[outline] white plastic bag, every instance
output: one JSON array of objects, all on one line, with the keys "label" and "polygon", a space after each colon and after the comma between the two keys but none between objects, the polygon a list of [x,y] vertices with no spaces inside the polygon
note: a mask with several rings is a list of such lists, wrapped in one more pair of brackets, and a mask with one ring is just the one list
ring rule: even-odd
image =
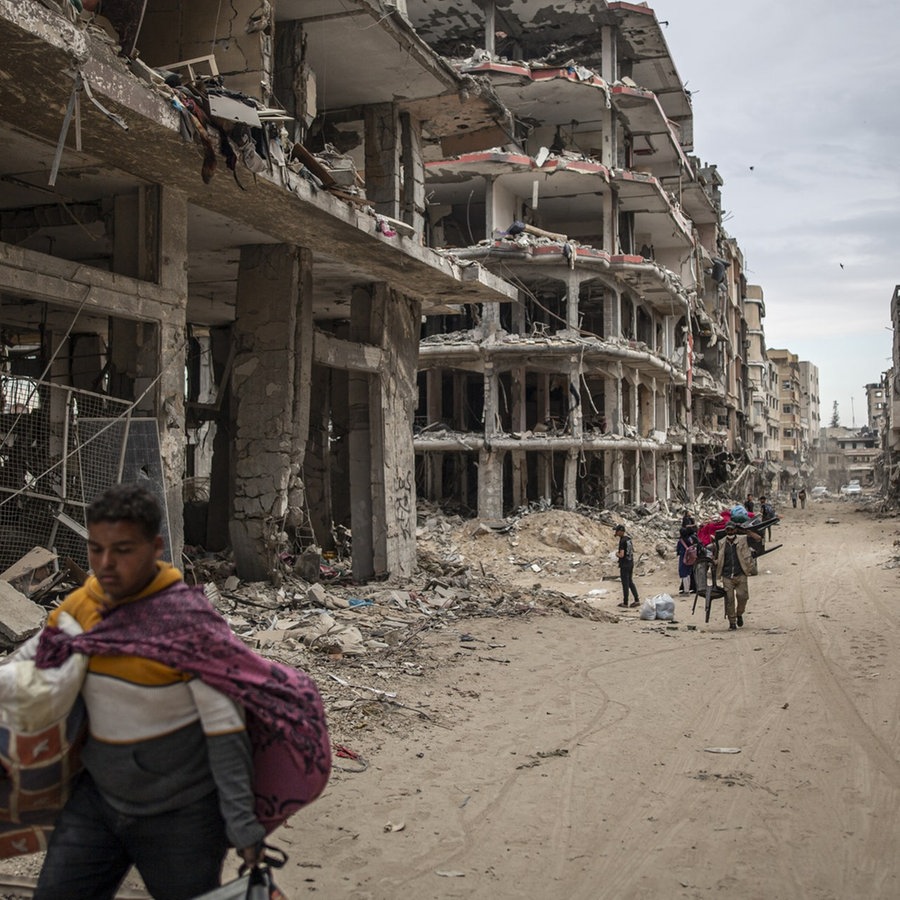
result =
[{"label": "white plastic bag", "polygon": [[[58,668],[36,669],[33,658],[38,643],[36,636],[0,665],[0,781],[5,785],[4,808],[0,817],[0,859],[45,850],[56,816],[67,800],[72,779],[80,770],[80,749],[86,724],[84,706],[78,695],[85,675],[88,657],[75,653]],[[62,612],[58,626],[69,634],[82,631],[74,619]]]},{"label": "white plastic bag", "polygon": [[652,620],[657,617],[657,613],[655,603],[653,599],[644,600],[638,613],[641,620]]},{"label": "white plastic bag", "polygon": [[673,598],[669,595],[664,593],[654,597],[650,602],[654,604],[655,618],[659,620],[668,621],[674,619],[675,611],[675,604]]},{"label": "white plastic bag", "polygon": [[[0,666],[0,724],[15,733],[34,734],[64,719],[72,708],[79,693],[85,676],[88,659],[86,655],[74,653],[58,668],[37,669],[32,657],[37,645],[37,635],[22,646],[21,651],[10,656]],[[59,628],[72,636],[82,632],[81,626],[64,611],[59,618]]]}]

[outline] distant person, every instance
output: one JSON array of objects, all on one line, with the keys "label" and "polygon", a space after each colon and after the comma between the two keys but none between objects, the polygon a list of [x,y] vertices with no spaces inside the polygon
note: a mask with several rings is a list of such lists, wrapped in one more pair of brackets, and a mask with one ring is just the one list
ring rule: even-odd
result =
[{"label": "distant person", "polygon": [[798,497],[802,509],[805,509],[806,502],[807,496],[805,488],[801,488],[799,492]]},{"label": "distant person", "polygon": [[638,607],[640,602],[638,592],[633,580],[634,558],[633,540],[627,535],[625,525],[620,524],[614,527],[614,533],[619,541],[616,553],[618,562],[623,592],[623,600],[618,606],[628,608],[629,591],[634,598],[629,607],[633,608]]},{"label": "distant person", "polygon": [[748,493],[746,498],[744,502],[744,507],[748,513],[754,513],[755,509],[755,505],[752,496]]},{"label": "distant person", "polygon": [[696,529],[692,526],[688,526],[681,529],[679,539],[676,545],[676,552],[678,556],[678,573],[680,581],[679,595],[686,595],[692,592],[694,577],[694,566],[697,560],[699,546],[699,541],[696,534]]},{"label": "distant person", "polygon": [[748,540],[762,541],[762,537],[751,530],[739,535],[735,523],[729,522],[726,527],[725,539],[720,541],[717,551],[716,568],[716,576],[725,594],[725,614],[728,619],[730,631],[743,626],[743,617],[749,597],[748,578],[752,570],[753,559]]},{"label": "distant person", "polygon": [[[773,505],[771,504],[766,496],[761,496],[760,499],[762,517],[763,521],[769,521],[775,518],[776,514]],[[768,539],[771,540],[771,524],[767,528]]]},{"label": "distant person", "polygon": [[790,498],[792,503],[793,508],[797,508],[798,496],[798,491],[796,487],[792,487],[790,494]]}]

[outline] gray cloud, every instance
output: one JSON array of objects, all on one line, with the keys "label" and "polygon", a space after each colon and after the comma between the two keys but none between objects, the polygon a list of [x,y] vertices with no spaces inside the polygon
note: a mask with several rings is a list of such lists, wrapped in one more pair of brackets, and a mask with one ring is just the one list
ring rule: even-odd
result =
[{"label": "gray cloud", "polygon": [[900,142],[900,120],[895,99],[900,93],[900,67],[896,62],[900,36],[900,19],[891,0],[860,0],[852,6],[824,3],[784,3],[779,0],[758,0],[724,5],[716,0],[649,0],[659,19],[670,21],[665,32],[678,69],[694,96],[696,155],[718,167],[725,180],[722,203],[729,214],[726,227],[744,251],[749,279],[765,291],[767,341],[770,346],[785,346],[819,366],[824,418],[829,417],[831,397],[849,409],[842,419],[848,425],[851,400],[862,425],[865,408],[863,384],[879,380],[891,350],[889,304],[894,285],[900,280],[895,251],[900,242],[900,173],[896,163],[896,148]]}]

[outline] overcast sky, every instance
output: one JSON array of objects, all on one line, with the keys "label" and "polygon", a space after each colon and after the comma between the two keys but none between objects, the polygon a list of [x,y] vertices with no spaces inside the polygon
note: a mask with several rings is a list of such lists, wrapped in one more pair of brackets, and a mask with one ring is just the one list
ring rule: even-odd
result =
[{"label": "overcast sky", "polygon": [[836,400],[842,426],[866,424],[865,384],[878,381],[891,364],[890,300],[900,275],[900,16],[894,0],[856,0],[852,5],[826,0],[730,0],[648,0],[662,26],[678,70],[693,98],[696,154],[703,162],[716,164],[725,181],[723,196],[727,230],[744,252],[748,280],[764,288],[766,341],[770,348],[786,348],[819,367],[822,422],[827,426]]}]

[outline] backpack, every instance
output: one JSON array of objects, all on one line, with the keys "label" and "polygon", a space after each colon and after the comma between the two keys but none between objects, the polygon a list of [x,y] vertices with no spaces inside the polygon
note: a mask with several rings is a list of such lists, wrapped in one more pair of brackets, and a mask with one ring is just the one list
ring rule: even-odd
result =
[{"label": "backpack", "polygon": [[687,566],[692,566],[697,562],[698,554],[698,549],[696,544],[691,544],[686,546],[683,556],[683,563]]}]

